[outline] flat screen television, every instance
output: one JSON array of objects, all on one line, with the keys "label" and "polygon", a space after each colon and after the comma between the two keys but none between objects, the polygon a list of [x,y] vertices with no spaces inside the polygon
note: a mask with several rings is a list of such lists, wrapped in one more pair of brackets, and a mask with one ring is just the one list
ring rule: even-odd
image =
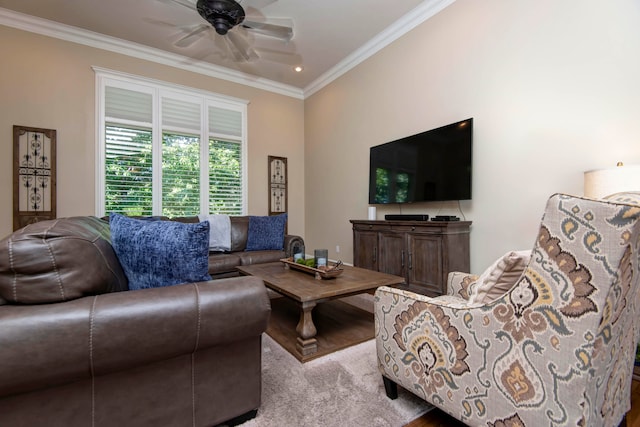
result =
[{"label": "flat screen television", "polygon": [[369,204],[390,204],[436,201],[471,200],[472,178],[472,148],[473,118],[464,120],[370,148]]}]

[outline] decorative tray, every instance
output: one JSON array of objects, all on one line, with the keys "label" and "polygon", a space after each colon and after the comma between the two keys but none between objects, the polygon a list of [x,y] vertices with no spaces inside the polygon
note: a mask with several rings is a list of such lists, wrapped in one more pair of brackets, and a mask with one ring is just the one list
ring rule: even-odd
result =
[{"label": "decorative tray", "polygon": [[343,263],[339,261],[332,266],[329,266],[327,270],[307,266],[302,264],[297,263],[293,261],[293,258],[279,259],[284,265],[284,267],[288,269],[290,268],[305,272],[307,273],[314,274],[316,279],[331,279],[336,277],[340,275],[344,270],[338,267]]}]

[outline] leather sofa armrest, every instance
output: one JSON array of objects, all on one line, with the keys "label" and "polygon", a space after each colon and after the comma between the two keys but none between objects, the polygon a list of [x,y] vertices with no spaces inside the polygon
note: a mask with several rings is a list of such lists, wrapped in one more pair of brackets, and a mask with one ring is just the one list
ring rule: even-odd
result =
[{"label": "leather sofa armrest", "polygon": [[87,297],[63,303],[29,306],[7,305],[0,307],[0,346],[3,350],[0,354],[0,396],[8,395],[71,382],[165,360],[206,348],[259,335],[266,330],[270,312],[270,304],[263,281],[254,277],[239,277],[159,288],[120,292]]},{"label": "leather sofa armrest", "polygon": [[296,253],[296,249],[304,249],[304,241],[302,237],[295,235],[285,235],[284,242],[284,248],[286,257],[293,257],[294,253]]}]

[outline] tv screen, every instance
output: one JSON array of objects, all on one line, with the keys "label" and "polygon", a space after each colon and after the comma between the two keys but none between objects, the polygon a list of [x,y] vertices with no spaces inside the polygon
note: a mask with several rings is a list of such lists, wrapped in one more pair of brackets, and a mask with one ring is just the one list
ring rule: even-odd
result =
[{"label": "tv screen", "polygon": [[417,202],[463,200],[471,199],[472,143],[473,119],[468,119],[370,148],[369,204],[413,203]]}]

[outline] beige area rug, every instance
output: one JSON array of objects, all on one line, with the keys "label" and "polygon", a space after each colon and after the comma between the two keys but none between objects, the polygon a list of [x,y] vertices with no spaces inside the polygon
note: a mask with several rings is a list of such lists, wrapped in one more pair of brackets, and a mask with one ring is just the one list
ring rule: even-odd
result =
[{"label": "beige area rug", "polygon": [[390,400],[386,396],[382,379],[377,367],[375,341],[371,340],[302,364],[267,335],[263,333],[263,371],[262,404],[258,411],[257,417],[244,423],[242,427],[258,427],[309,426],[336,427],[353,426],[372,427],[381,426],[400,427],[428,412],[432,406],[398,386],[398,399]]}]

